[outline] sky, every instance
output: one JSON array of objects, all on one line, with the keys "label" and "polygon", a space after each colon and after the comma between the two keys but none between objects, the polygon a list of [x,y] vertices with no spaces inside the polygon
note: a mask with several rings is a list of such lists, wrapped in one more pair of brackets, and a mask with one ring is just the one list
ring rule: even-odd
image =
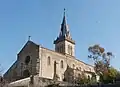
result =
[{"label": "sky", "polygon": [[120,23],[120,0],[33,0],[0,0],[0,63],[2,67],[3,71],[3,73],[14,63],[17,58],[17,54],[28,40],[28,39],[29,34],[31,36],[31,40],[38,44],[40,44],[45,47],[54,50],[54,46],[53,42],[56,38],[57,37],[60,30],[60,26],[62,21],[64,8],[66,8],[66,17],[72,37],[76,42],[75,53],[76,58],[90,64],[92,64],[91,60],[87,57],[89,53],[88,51],[88,47],[95,44],[100,44],[100,46],[104,47],[106,51],[114,52],[115,58],[111,59],[111,65],[119,70],[120,66],[119,62],[120,54]]}]

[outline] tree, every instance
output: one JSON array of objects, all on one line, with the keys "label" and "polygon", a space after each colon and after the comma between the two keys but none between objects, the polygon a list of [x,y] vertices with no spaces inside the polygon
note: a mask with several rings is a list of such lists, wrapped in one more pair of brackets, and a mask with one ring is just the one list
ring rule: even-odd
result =
[{"label": "tree", "polygon": [[78,84],[88,84],[90,82],[90,78],[87,78],[87,77],[83,71],[81,74],[77,79]]},{"label": "tree", "polygon": [[88,50],[90,53],[90,55],[88,55],[88,58],[90,58],[94,60],[94,63],[95,67],[94,67],[96,72],[100,77],[100,81],[102,82],[104,78],[108,78],[106,76],[106,74],[108,74],[110,66],[110,59],[114,57],[114,56],[112,52],[105,52],[105,49],[99,45],[95,44],[95,45],[89,47]]},{"label": "tree", "polygon": [[7,81],[6,82],[2,75],[3,68],[2,70],[1,66],[0,64],[0,87],[7,87],[8,84]]},{"label": "tree", "polygon": [[118,71],[117,76],[116,75],[115,81],[120,81],[120,71]]},{"label": "tree", "polygon": [[90,55],[88,55],[88,58],[90,58],[94,60],[95,68],[96,72],[100,73],[99,74],[104,72],[104,71],[108,70],[110,64],[110,60],[113,56],[114,57],[112,53],[113,52],[105,52],[105,49],[104,48],[99,46],[100,45],[95,44],[95,45],[89,47],[88,50],[90,53]]},{"label": "tree", "polygon": [[119,74],[120,76],[120,72],[116,69],[112,67],[109,67],[108,72],[103,74],[102,78],[103,76],[102,81],[105,83],[111,83],[115,82],[115,80],[118,76]]},{"label": "tree", "polygon": [[4,83],[4,80],[2,76],[2,72],[1,65],[0,66],[0,87],[3,87]]},{"label": "tree", "polygon": [[92,78],[91,76],[90,84],[92,84],[97,83],[96,76],[96,74],[94,73],[92,73]]}]

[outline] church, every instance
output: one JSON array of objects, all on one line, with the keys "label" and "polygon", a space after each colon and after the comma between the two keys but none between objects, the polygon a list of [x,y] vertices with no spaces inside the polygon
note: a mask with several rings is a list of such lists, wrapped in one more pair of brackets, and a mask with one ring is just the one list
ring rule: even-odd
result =
[{"label": "church", "polygon": [[77,78],[81,76],[83,72],[87,77],[91,78],[93,73],[95,73],[94,68],[94,67],[79,60],[75,57],[75,41],[72,39],[71,34],[68,27],[66,20],[65,11],[64,12],[63,18],[62,22],[61,27],[59,34],[55,40],[53,42],[55,45],[55,50],[51,50],[41,46],[42,45],[37,44],[30,40],[27,41],[27,42],[21,50],[17,55],[17,59],[14,63],[7,71],[4,75],[4,77],[7,81],[11,82],[25,78],[30,77],[30,75],[36,75],[39,77],[47,78],[50,79],[54,79],[59,81],[63,81],[72,82]]}]

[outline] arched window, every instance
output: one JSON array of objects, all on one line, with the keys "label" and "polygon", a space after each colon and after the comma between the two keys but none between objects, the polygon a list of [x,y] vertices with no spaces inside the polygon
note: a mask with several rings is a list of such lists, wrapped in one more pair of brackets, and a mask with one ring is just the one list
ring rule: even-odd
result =
[{"label": "arched window", "polygon": [[60,52],[60,47],[58,47],[58,52]]},{"label": "arched window", "polygon": [[51,63],[50,55],[49,57],[48,55],[48,58],[47,62],[48,60],[48,65],[52,64]]},{"label": "arched window", "polygon": [[77,70],[79,70],[77,66],[76,69]]},{"label": "arched window", "polygon": [[89,75],[88,76],[88,81],[90,81],[90,79],[91,79]]},{"label": "arched window", "polygon": [[26,56],[25,61],[25,63],[27,66],[30,61],[30,56]]},{"label": "arched window", "polygon": [[79,67],[80,72],[81,71],[81,67]]},{"label": "arched window", "polygon": [[75,65],[73,63],[73,68],[75,68]]},{"label": "arched window", "polygon": [[63,60],[61,60],[61,68],[63,68]]},{"label": "arched window", "polygon": [[60,53],[62,53],[62,46],[60,46]]},{"label": "arched window", "polygon": [[78,75],[78,78],[80,78],[80,72]]},{"label": "arched window", "polygon": [[89,68],[90,73],[91,72],[91,68]]},{"label": "arched window", "polygon": [[72,46],[70,46],[70,55],[72,55]]},{"label": "arched window", "polygon": [[61,46],[61,51],[63,54],[63,43]]},{"label": "arched window", "polygon": [[70,54],[70,45],[68,45],[68,54]]}]

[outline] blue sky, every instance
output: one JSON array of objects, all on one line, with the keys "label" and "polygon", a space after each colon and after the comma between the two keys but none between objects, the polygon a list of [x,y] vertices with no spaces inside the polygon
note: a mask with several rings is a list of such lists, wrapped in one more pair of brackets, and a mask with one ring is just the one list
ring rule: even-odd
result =
[{"label": "blue sky", "polygon": [[119,60],[120,56],[120,25],[120,0],[58,0],[27,0],[0,0],[0,64],[1,64],[4,71],[2,72],[5,72],[13,63],[16,59],[18,55],[16,55],[27,41],[28,40],[28,36],[30,35],[32,40],[33,41],[41,45],[50,49],[54,49],[53,41],[58,35],[59,30],[60,32],[60,25],[62,20],[63,14],[63,9],[66,8],[67,23],[68,23],[72,36],[72,37],[76,42],[76,57],[81,60],[85,62],[90,64],[91,62],[92,61],[87,58],[88,52],[88,50],[87,50],[89,46],[95,44],[99,44],[107,50],[105,51],[112,51],[115,56],[115,58],[111,60],[111,65],[118,69],[120,68]]}]

